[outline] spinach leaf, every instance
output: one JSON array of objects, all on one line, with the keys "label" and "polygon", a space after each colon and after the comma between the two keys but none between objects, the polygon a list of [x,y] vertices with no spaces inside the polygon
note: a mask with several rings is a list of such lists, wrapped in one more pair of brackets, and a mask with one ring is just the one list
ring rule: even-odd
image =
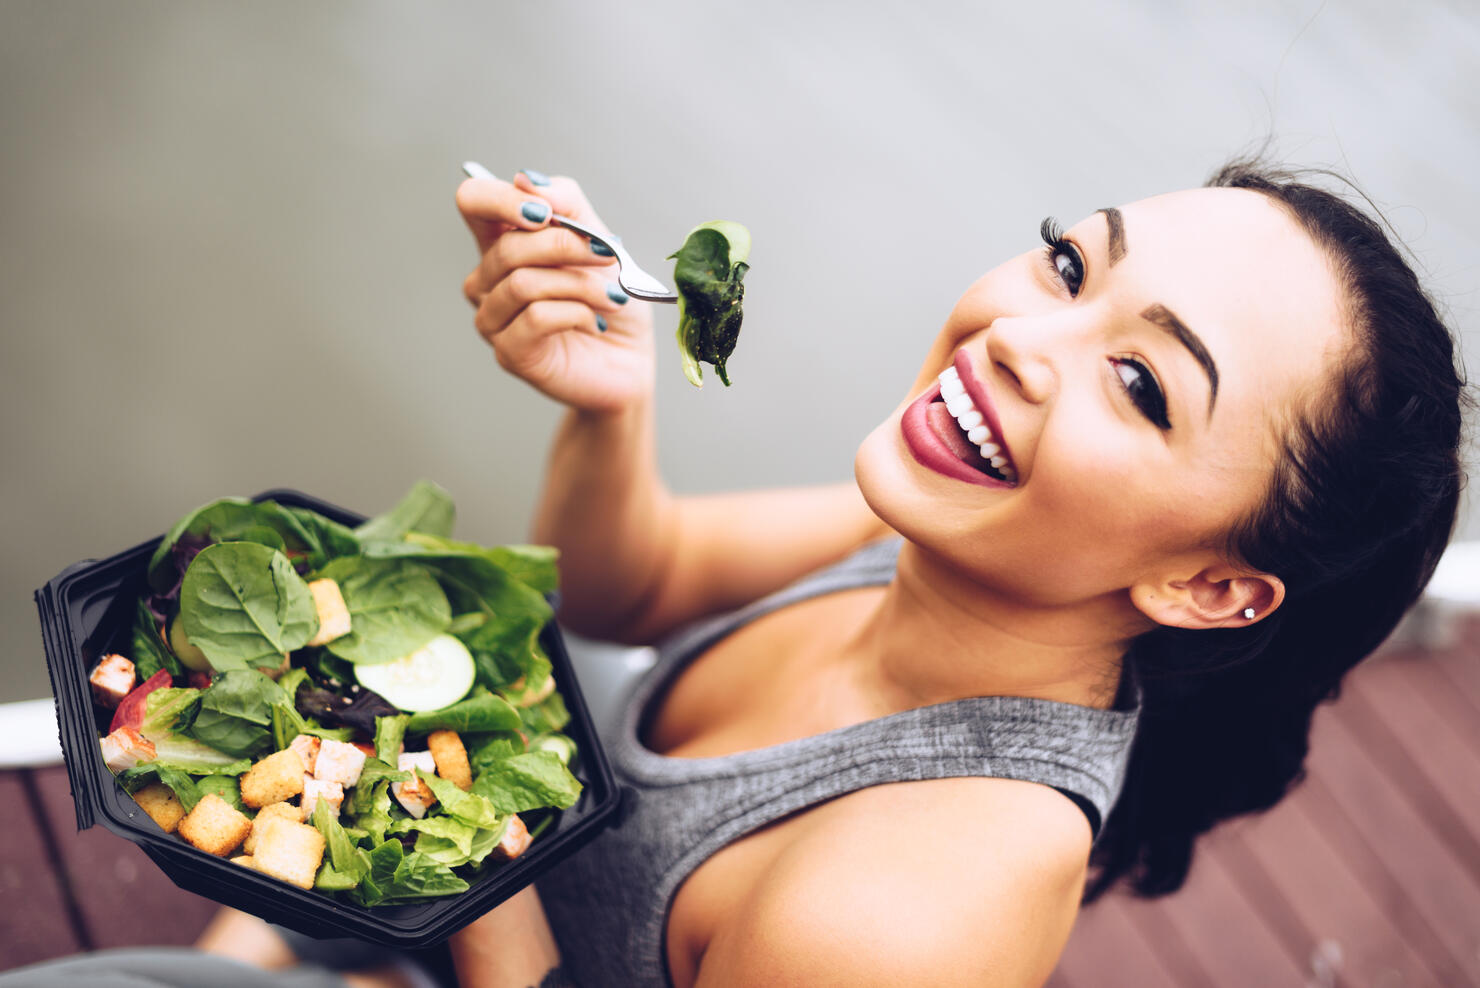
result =
[{"label": "spinach leaf", "polygon": [[256,670],[236,670],[224,673],[201,695],[199,707],[189,732],[200,742],[227,754],[249,758],[272,750],[271,727],[274,704],[287,705],[287,697],[276,683]]},{"label": "spinach leaf", "polygon": [[369,543],[363,550],[366,555],[375,557],[474,558],[486,560],[504,572],[542,594],[553,592],[558,586],[558,550],[551,546],[533,545],[513,545],[488,547],[419,532],[409,532],[402,541]]},{"label": "spinach leaf", "polygon": [[303,646],[318,629],[317,612],[309,588],[282,553],[252,542],[221,542],[201,551],[187,569],[181,589],[180,618],[190,642],[200,648],[215,669],[225,671],[253,666],[276,668],[288,653]]},{"label": "spinach leaf", "polygon": [[233,541],[259,542],[273,548],[307,551],[313,540],[298,519],[287,509],[271,501],[255,503],[239,498],[223,498],[200,507],[179,520],[156,548],[147,568],[149,585],[158,593],[168,593],[178,576],[173,549],[183,539],[215,543]]},{"label": "spinach leaf", "polygon": [[451,497],[445,489],[429,481],[421,480],[389,511],[366,521],[353,530],[353,535],[363,543],[378,541],[399,541],[409,532],[414,531],[446,537],[451,534],[455,516],[455,510]]},{"label": "spinach leaf", "polygon": [[426,568],[409,560],[345,557],[332,561],[319,573],[337,581],[350,614],[352,631],[325,646],[335,654],[354,663],[381,664],[396,660],[424,646],[447,627],[452,617],[447,596]]},{"label": "spinach leaf", "polygon": [[317,570],[335,558],[360,554],[361,545],[353,530],[309,509],[285,505],[284,509],[296,520],[309,538],[308,551],[308,562],[310,569]]},{"label": "spinach leaf", "polygon": [[[121,773],[116,778],[131,795],[156,779],[171,789],[187,813],[193,810],[204,794],[187,772],[178,768],[152,761],[138,765]],[[227,778],[232,782],[236,780]]]},{"label": "spinach leaf", "polygon": [[350,727],[327,728],[311,718],[303,716],[293,705],[286,701],[272,704],[271,711],[271,730],[274,750],[279,751],[289,746],[293,739],[300,735],[306,735],[333,740],[347,742],[353,739],[355,732]]},{"label": "spinach leaf", "polygon": [[482,687],[475,687],[468,698],[438,710],[414,713],[404,729],[409,733],[422,734],[441,729],[450,729],[460,733],[468,732],[517,730],[521,723],[518,711],[505,701]]},{"label": "spinach leaf", "polygon": [[540,751],[517,755],[488,765],[475,780],[471,792],[486,797],[500,814],[515,813],[546,806],[553,806],[563,809],[574,805],[583,787],[554,753]]},{"label": "spinach leaf", "polygon": [[161,669],[166,669],[174,676],[183,676],[185,671],[179,661],[165,645],[159,634],[159,624],[144,598],[137,602],[135,615],[130,634],[131,654],[141,682]]},{"label": "spinach leaf", "polygon": [[674,278],[678,294],[679,321],[677,335],[685,375],[693,386],[702,387],[701,361],[711,362],[724,385],[730,384],[725,365],[736,344],[742,319],[743,279],[749,268],[750,235],[744,226],[728,221],[715,221],[698,226],[688,234],[682,247],[669,257],[676,260]]}]

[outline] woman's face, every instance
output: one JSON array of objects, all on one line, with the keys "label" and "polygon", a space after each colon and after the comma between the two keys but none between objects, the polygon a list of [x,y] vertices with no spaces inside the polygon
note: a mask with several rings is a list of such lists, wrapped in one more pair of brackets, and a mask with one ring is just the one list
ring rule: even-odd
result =
[{"label": "woman's face", "polygon": [[[1280,207],[1256,192],[1200,188],[1161,196],[1084,218],[1054,243],[1009,261],[980,278],[958,302],[937,338],[909,398],[863,442],[855,463],[859,485],[872,508],[895,529],[983,584],[1036,605],[1063,605],[1122,590],[1215,561],[1230,527],[1258,505],[1269,483],[1284,429],[1302,396],[1321,395],[1345,349],[1338,284],[1322,252]],[[958,383],[937,381],[951,367]]]}]

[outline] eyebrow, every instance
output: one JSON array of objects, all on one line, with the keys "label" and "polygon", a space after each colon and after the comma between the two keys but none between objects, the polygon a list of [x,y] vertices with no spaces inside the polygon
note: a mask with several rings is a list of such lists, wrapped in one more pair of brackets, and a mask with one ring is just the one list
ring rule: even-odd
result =
[{"label": "eyebrow", "polygon": [[1105,215],[1108,225],[1108,250],[1109,266],[1113,266],[1126,256],[1127,250],[1124,233],[1123,217],[1120,211],[1114,207],[1105,207],[1096,211]]},{"label": "eyebrow", "polygon": [[1207,375],[1210,387],[1208,411],[1210,417],[1217,396],[1219,376],[1216,365],[1206,347],[1197,335],[1191,330],[1170,310],[1160,303],[1154,303],[1140,313],[1141,317],[1163,329],[1184,346],[1199,363]]}]

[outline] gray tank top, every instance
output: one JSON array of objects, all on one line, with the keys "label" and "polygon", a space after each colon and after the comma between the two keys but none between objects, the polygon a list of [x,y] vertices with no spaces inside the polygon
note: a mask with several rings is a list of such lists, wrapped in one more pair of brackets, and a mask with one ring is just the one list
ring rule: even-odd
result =
[{"label": "gray tank top", "polygon": [[668,758],[645,748],[640,739],[649,709],[689,662],[725,636],[758,617],[798,601],[846,589],[887,584],[892,579],[901,541],[894,539],[865,546],[849,558],[735,612],[685,628],[660,646],[657,664],[639,680],[621,718],[604,740],[623,799],[616,825],[539,881],[538,888],[560,948],[566,972],[585,988],[667,986],[665,924],[672,899],[685,878],[714,853],[739,838],[793,812],[866,787],[893,782],[969,776],[1024,780],[1048,785],[1066,794],[1085,812],[1095,833],[1119,792],[1138,716],[1135,709],[1103,710],[1023,697],[976,697],[914,709],[767,748],[708,758]]}]

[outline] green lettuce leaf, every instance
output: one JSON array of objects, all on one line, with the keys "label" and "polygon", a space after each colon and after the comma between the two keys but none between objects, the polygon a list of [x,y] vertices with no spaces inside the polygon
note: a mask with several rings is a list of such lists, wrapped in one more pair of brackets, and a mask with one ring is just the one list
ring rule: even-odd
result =
[{"label": "green lettuce leaf", "polygon": [[565,809],[575,804],[583,787],[556,754],[546,751],[537,751],[514,756],[488,765],[475,779],[471,792],[486,798],[498,813],[507,814],[549,806]]},{"label": "green lettuce leaf", "polygon": [[296,520],[309,538],[308,559],[310,569],[320,569],[332,559],[360,554],[361,550],[360,542],[351,529],[309,509],[284,505],[284,510]]},{"label": "green lettuce leaf", "polygon": [[204,794],[186,771],[152,760],[124,771],[117,776],[119,782],[131,795],[157,779],[171,789],[187,813],[193,810]]},{"label": "green lettuce leaf", "polygon": [[241,796],[238,776],[226,775],[207,775],[194,780],[201,797],[213,793],[227,802],[240,812],[253,815],[252,811],[248,810],[243,803]]},{"label": "green lettuce leaf", "polygon": [[237,670],[224,673],[207,689],[201,693],[198,710],[188,731],[195,739],[210,747],[237,757],[254,757],[272,750],[271,728],[274,704],[287,704],[287,697],[273,680],[254,670]]},{"label": "green lettuce leaf", "polygon": [[455,518],[455,510],[452,499],[446,490],[428,480],[421,480],[389,511],[368,520],[353,530],[353,536],[363,544],[377,541],[388,542],[399,541],[412,531],[441,536],[450,536]]},{"label": "green lettuce leaf", "polygon": [[329,803],[321,799],[315,807],[311,822],[326,839],[326,860],[331,862],[335,871],[344,876],[353,877],[356,885],[365,872],[366,861],[358,855],[356,845],[338,821]]},{"label": "green lettuce leaf", "polygon": [[180,618],[189,641],[204,653],[214,668],[221,671],[254,667],[278,668],[288,653],[303,646],[318,629],[317,611],[308,587],[282,553],[254,542],[222,542],[203,549],[187,568],[181,588]]},{"label": "green lettuce leaf", "polygon": [[394,661],[427,644],[451,622],[451,610],[446,594],[426,568],[409,560],[347,557],[331,561],[319,574],[337,581],[350,614],[352,631],[325,646],[330,651],[354,663],[379,664]]},{"label": "green lettuce leaf", "polygon": [[376,717],[374,743],[377,758],[388,766],[397,766],[407,727],[412,718],[410,714]]},{"label": "green lettuce leaf", "polygon": [[716,221],[698,226],[688,234],[682,247],[669,257],[676,260],[674,278],[678,294],[679,319],[677,337],[686,377],[696,387],[703,386],[700,361],[711,362],[724,385],[730,385],[725,364],[735,346],[742,321],[743,279],[749,268],[750,233],[742,225],[726,221]]},{"label": "green lettuce leaf", "polygon": [[476,827],[496,827],[499,815],[490,800],[475,792],[465,792],[452,783],[418,768],[417,775],[430,786],[446,815]]},{"label": "green lettuce leaf", "polygon": [[185,671],[180,662],[164,644],[159,634],[158,624],[143,597],[137,601],[135,615],[130,634],[130,652],[141,683],[160,669],[166,669],[174,676],[183,676]]}]

